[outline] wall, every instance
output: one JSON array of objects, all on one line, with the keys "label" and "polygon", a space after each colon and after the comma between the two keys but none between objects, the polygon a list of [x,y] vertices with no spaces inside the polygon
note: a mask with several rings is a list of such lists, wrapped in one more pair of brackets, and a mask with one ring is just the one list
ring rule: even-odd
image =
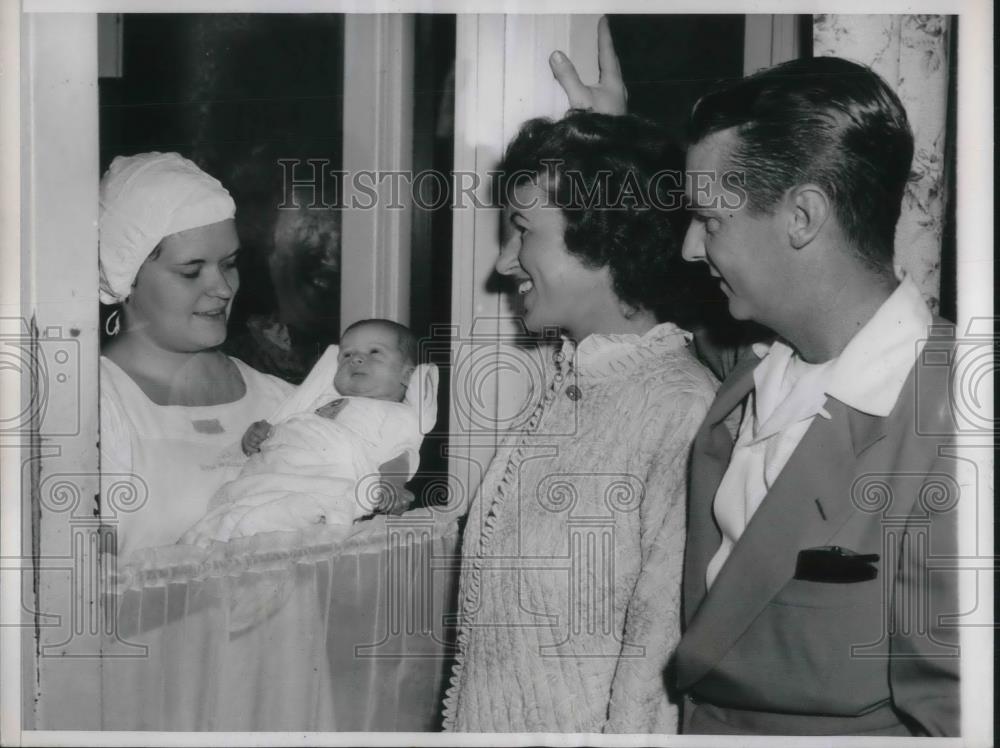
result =
[{"label": "wall", "polygon": [[[951,17],[938,15],[847,15],[824,14],[815,16],[813,42],[815,56],[839,56],[869,65],[896,91],[906,109],[915,138],[914,160],[896,233],[896,261],[915,281],[933,310],[940,311],[942,250],[946,222],[954,199],[953,187],[946,178],[955,155],[947,147],[949,142],[947,129],[950,91],[950,49]],[[954,252],[954,244],[949,244],[947,252]]]}]

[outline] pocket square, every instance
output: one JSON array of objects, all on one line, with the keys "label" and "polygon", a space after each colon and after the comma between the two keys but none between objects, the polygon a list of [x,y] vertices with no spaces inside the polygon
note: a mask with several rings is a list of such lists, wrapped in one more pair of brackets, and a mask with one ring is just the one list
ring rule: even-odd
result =
[{"label": "pocket square", "polygon": [[880,558],[878,554],[860,554],[854,551],[837,546],[825,546],[803,550],[798,553],[794,578],[798,580],[833,583],[846,583],[868,581],[876,578],[878,574],[877,562]]}]

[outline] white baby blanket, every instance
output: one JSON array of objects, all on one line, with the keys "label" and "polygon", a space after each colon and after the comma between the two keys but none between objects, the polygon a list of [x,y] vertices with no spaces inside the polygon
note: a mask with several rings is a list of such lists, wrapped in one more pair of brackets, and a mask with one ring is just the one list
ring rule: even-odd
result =
[{"label": "white baby blanket", "polygon": [[[213,499],[209,513],[186,534],[181,542],[201,544],[272,531],[301,529],[318,523],[345,525],[375,510],[380,497],[378,476],[379,466],[402,455],[406,457],[406,481],[417,471],[422,436],[435,426],[438,371],[434,364],[418,366],[411,377],[403,403],[398,403],[359,397],[341,397],[332,384],[338,366],[338,346],[330,346],[298,389],[267,419],[274,427],[271,435],[243,467],[238,478],[222,486]],[[315,409],[335,401],[333,418],[315,415]]]}]

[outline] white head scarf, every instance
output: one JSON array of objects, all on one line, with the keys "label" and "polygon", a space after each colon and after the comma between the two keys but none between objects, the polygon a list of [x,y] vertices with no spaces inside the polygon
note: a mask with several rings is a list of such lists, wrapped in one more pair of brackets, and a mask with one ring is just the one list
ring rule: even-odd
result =
[{"label": "white head scarf", "polygon": [[235,217],[235,203],[221,183],[203,171],[192,162],[176,153],[149,152],[132,156],[116,157],[101,181],[99,230],[100,300],[106,304],[119,303],[127,297],[141,265],[164,237],[178,232],[219,222]]}]

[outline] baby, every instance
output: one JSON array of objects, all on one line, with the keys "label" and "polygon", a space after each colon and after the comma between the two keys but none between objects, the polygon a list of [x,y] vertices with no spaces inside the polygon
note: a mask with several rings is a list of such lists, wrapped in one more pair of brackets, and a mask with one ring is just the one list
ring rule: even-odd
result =
[{"label": "baby", "polygon": [[415,471],[422,434],[418,408],[403,399],[416,366],[417,344],[413,333],[399,323],[374,318],[352,324],[342,336],[332,388],[325,386],[307,409],[282,418],[273,426],[266,421],[255,422],[241,440],[244,452],[250,455],[237,478],[223,485],[210,503],[214,508],[183,537],[180,542],[202,544],[269,531],[301,529],[316,524],[346,525],[374,511],[379,497],[356,496],[359,481],[366,476],[381,473],[410,476]]}]

